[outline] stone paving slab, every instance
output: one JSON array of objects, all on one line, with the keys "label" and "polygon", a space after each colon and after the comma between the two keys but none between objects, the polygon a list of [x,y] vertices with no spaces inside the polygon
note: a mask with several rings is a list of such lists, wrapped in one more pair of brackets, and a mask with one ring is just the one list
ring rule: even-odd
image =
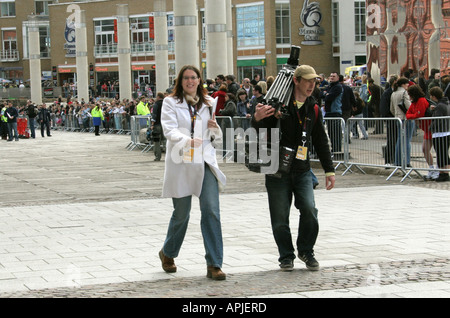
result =
[{"label": "stone paving slab", "polygon": [[433,290],[435,298],[438,292],[441,297],[450,297],[450,259],[427,259],[419,261],[398,261],[382,263],[375,265],[352,265],[328,267],[316,272],[312,272],[305,269],[298,269],[291,272],[282,272],[278,270],[260,272],[229,274],[226,281],[219,282],[210,280],[205,277],[194,277],[163,279],[152,281],[129,282],[48,289],[43,289],[35,291],[13,292],[0,294],[1,297],[28,297],[33,298],[56,297],[97,298],[103,297],[114,298],[134,298],[138,297],[153,298],[198,298],[259,297],[306,298],[321,297],[327,294],[340,298],[346,297],[399,296],[407,294],[414,295],[418,293],[417,284],[423,289],[427,285],[427,291]]}]

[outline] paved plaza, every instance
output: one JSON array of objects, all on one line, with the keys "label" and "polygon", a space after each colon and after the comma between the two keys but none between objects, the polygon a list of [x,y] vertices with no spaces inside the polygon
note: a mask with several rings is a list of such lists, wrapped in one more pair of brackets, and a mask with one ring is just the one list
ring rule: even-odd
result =
[{"label": "paved plaza", "polygon": [[[322,169],[314,168],[321,184],[315,192],[316,203],[319,210],[320,231],[315,251],[322,269],[317,272],[308,271],[303,263],[296,258],[294,272],[281,272],[278,268],[278,255],[271,231],[263,176],[249,172],[242,164],[223,162],[219,164],[228,178],[228,185],[220,198],[224,240],[224,270],[228,280],[219,282],[207,279],[203,244],[199,224],[198,200],[194,198],[190,224],[180,255],[176,260],[178,271],[173,274],[163,273],[158,255],[164,239],[172,208],[171,199],[160,198],[165,162],[153,162],[153,152],[143,153],[138,149],[127,151],[130,136],[69,132],[53,131],[53,137],[25,139],[15,142],[0,141],[0,297],[152,297],[220,298],[237,297],[260,298],[284,298],[433,297],[450,298],[450,206],[449,183],[424,182],[415,176],[402,182],[400,174],[387,181],[384,169],[367,174],[338,172],[336,188],[330,191],[324,190],[324,175]],[[295,234],[298,221],[298,212],[292,207],[291,225]]]}]

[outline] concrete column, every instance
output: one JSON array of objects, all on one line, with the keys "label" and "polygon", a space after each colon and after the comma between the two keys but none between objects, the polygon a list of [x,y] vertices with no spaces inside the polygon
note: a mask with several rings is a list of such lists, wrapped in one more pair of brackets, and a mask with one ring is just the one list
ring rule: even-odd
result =
[{"label": "concrete column", "polygon": [[155,0],[154,5],[155,45],[155,54],[156,76],[156,92],[154,92],[154,96],[158,92],[165,92],[170,85],[169,80],[168,43],[167,15],[166,10],[166,0]]},{"label": "concrete column", "polygon": [[206,35],[207,78],[215,78],[218,74],[229,75],[228,66],[227,33],[227,29],[226,25],[227,21],[226,10],[226,0],[209,0],[205,2],[205,13]]},{"label": "concrete column", "polygon": [[32,102],[36,104],[42,104],[41,68],[40,51],[40,42],[38,21],[37,17],[33,16],[29,16],[29,26],[28,30],[29,42],[29,54],[30,76],[31,98]]},{"label": "concrete column", "polygon": [[227,41],[227,56],[228,64],[227,62],[228,70],[227,74],[232,74],[236,75],[238,74],[235,74],[234,51],[233,31],[232,16],[232,0],[226,0],[226,19]]},{"label": "concrete column", "polygon": [[175,47],[176,67],[176,72],[177,74],[184,65],[193,65],[198,68],[200,67],[200,61],[198,19],[196,0],[173,0],[174,20]]},{"label": "concrete column", "polygon": [[89,68],[88,63],[87,40],[86,21],[85,14],[85,10],[76,10],[75,15],[75,28],[76,50],[77,81],[77,100],[80,101],[83,99],[87,102],[89,101]]},{"label": "concrete column", "polygon": [[119,95],[121,100],[126,99],[132,100],[132,88],[131,65],[131,55],[130,32],[130,28],[128,10],[128,4],[117,4],[117,27],[118,45],[117,49],[118,51],[119,73]]},{"label": "concrete column", "polygon": [[266,77],[271,76],[277,77],[277,60],[276,37],[276,21],[274,13],[276,11],[276,7],[275,0],[269,0],[265,2],[264,6],[265,28],[265,47],[266,69]]}]

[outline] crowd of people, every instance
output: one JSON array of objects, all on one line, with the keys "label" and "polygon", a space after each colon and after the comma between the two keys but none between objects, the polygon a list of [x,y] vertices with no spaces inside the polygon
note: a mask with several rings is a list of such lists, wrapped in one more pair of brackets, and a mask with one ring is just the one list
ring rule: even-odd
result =
[{"label": "crowd of people", "polygon": [[[402,166],[402,158],[406,157],[406,166],[411,168],[411,139],[417,128],[422,129],[424,133],[422,148],[425,159],[430,169],[426,178],[440,182],[449,180],[449,174],[435,169],[448,169],[450,162],[448,154],[450,129],[446,119],[432,121],[423,119],[418,121],[418,127],[415,126],[415,119],[426,117],[443,117],[450,116],[449,100],[450,96],[450,75],[441,76],[439,70],[432,69],[428,80],[425,80],[423,72],[416,75],[410,70],[400,75],[391,75],[384,87],[378,86],[368,73],[350,78],[332,72],[327,79],[321,74],[317,84],[315,95],[316,99],[323,101],[323,112],[324,118],[342,118],[346,123],[348,118],[399,118],[404,126],[406,145],[405,155],[402,149],[402,137],[395,121],[386,121],[385,126],[382,120],[375,121],[373,134],[382,134],[386,125],[387,142],[385,152],[385,164]],[[341,121],[330,121],[327,126],[332,152],[337,153],[341,152],[342,140]],[[361,139],[366,140],[370,137],[367,132],[367,121],[357,120],[351,122],[352,139],[359,139],[359,129],[363,135]],[[433,146],[436,152],[438,164],[434,166],[431,151]]]}]

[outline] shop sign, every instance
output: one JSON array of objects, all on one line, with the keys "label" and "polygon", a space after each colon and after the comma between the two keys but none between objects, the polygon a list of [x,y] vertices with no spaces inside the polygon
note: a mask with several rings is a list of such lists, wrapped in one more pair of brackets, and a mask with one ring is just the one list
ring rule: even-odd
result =
[{"label": "shop sign", "polygon": [[324,34],[324,29],[320,25],[322,18],[322,14],[319,2],[309,2],[309,0],[304,0],[302,10],[300,16],[300,20],[304,27],[299,29],[299,35],[304,37],[304,41],[300,42],[304,45],[319,45],[323,44],[319,37]]},{"label": "shop sign", "polygon": [[75,14],[76,10],[80,10],[80,6],[75,4],[70,4],[67,8],[66,12],[68,13],[72,12],[68,17],[66,20],[65,27],[64,35],[66,43],[64,45],[64,49],[66,53],[65,57],[76,57],[76,48],[75,25]]}]

